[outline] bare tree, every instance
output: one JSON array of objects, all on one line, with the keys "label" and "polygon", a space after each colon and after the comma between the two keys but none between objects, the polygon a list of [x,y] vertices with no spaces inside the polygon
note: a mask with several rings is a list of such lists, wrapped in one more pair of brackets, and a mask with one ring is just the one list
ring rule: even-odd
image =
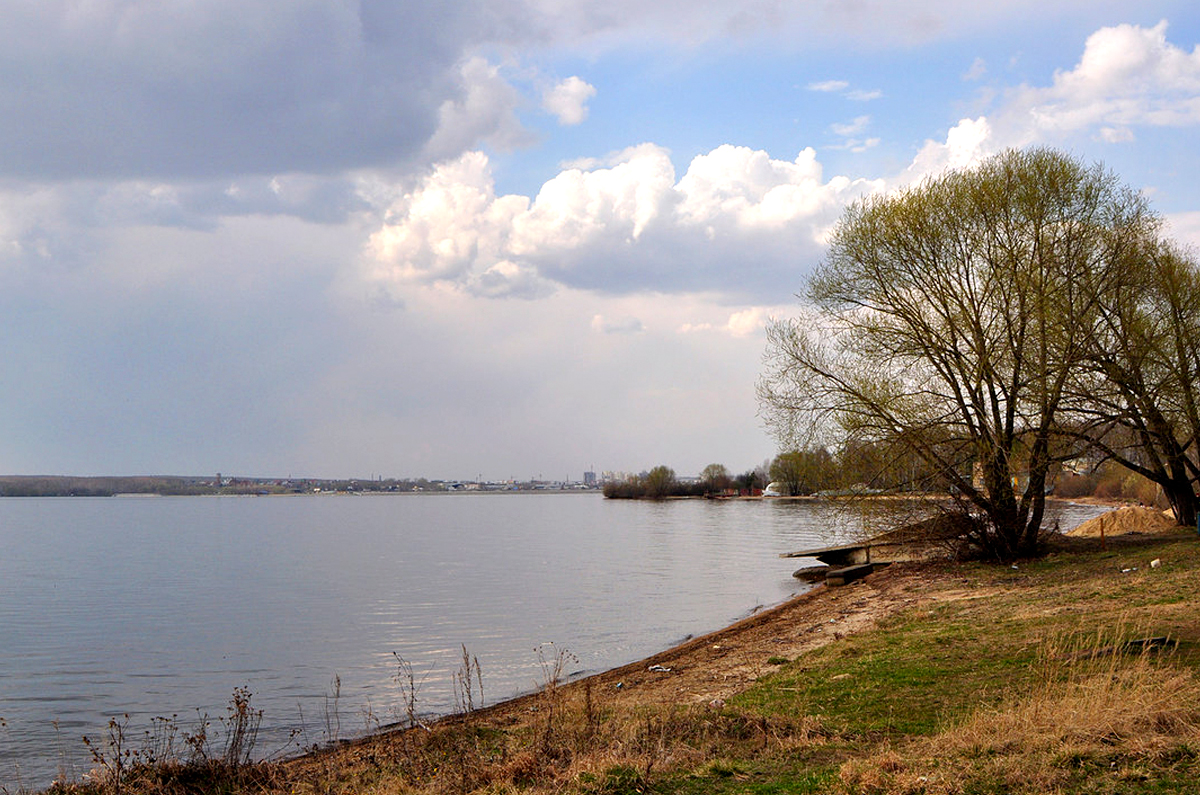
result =
[{"label": "bare tree", "polygon": [[1159,485],[1180,525],[1196,526],[1198,504],[1196,490],[1200,477],[1197,448],[1200,441],[1200,273],[1194,260],[1170,243],[1148,240],[1139,248],[1129,248],[1120,268],[1106,284],[1095,284],[1096,312],[1086,364],[1074,383],[1073,408],[1077,420],[1071,427],[1105,456]]},{"label": "bare tree", "polygon": [[700,480],[709,491],[721,492],[729,488],[734,481],[728,470],[723,464],[714,463],[706,466],[702,471],[700,475]]},{"label": "bare tree", "polygon": [[787,494],[791,496],[811,493],[834,485],[834,463],[831,455],[823,448],[786,451],[777,455],[770,465],[769,473],[772,481],[782,484]]},{"label": "bare tree", "polygon": [[1060,444],[1055,421],[1067,394],[1069,380],[1085,356],[1096,314],[1095,289],[1121,261],[1127,244],[1153,235],[1156,220],[1142,197],[1119,184],[1111,174],[1049,150],[1007,151],[971,169],[952,171],[899,194],[870,197],[848,208],[832,236],[828,257],[808,283],[808,305],[797,319],[775,321],[768,330],[767,371],[758,384],[765,418],[781,441],[825,435],[843,442],[882,444],[918,455],[975,517],[971,539],[989,556],[1005,561],[1038,553],[1047,481],[1055,463],[1078,452]]},{"label": "bare tree", "polygon": [[670,494],[672,488],[677,484],[677,478],[674,470],[664,465],[659,465],[650,470],[642,480],[646,496],[653,498],[663,498]]}]

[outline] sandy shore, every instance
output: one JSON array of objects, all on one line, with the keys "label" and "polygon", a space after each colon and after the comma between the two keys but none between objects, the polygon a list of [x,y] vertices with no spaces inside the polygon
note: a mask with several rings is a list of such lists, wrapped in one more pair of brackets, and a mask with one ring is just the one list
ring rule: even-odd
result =
[{"label": "sandy shore", "polygon": [[[920,604],[976,597],[952,571],[954,566],[934,561],[921,563],[895,563],[849,585],[832,588],[822,584],[781,604],[763,610],[726,628],[695,638],[644,659],[560,685],[559,694],[569,699],[580,699],[587,688],[598,701],[615,708],[634,708],[645,705],[706,705],[743,691],[774,668],[780,659],[791,660],[813,650],[874,627],[882,620]],[[531,693],[477,710],[465,716],[448,716],[440,722],[469,721],[474,724],[510,728],[530,720],[544,701],[541,693]],[[403,735],[402,729],[385,731],[285,763],[302,769],[332,755],[341,759],[333,764],[355,764],[355,757],[374,758]],[[1090,541],[1084,539],[1064,539],[1061,543],[1084,546]]]},{"label": "sandy shore", "polygon": [[[593,688],[600,688],[619,702],[688,704],[705,703],[740,692],[772,668],[769,658],[792,658],[873,626],[882,618],[917,603],[928,575],[927,568],[894,565],[845,587],[829,588],[822,584],[778,606],[763,610],[724,629],[704,635],[640,661],[588,677]],[[583,687],[583,679],[571,686]]]},{"label": "sandy shore", "polygon": [[[576,698],[588,687],[596,699],[612,707],[709,704],[742,691],[775,667],[770,659],[790,659],[875,626],[879,621],[921,601],[940,598],[929,587],[936,575],[937,564],[894,564],[850,585],[831,589],[822,584],[775,607],[765,609],[726,628],[687,641],[675,647],[633,663],[568,682],[559,688],[564,698]],[[373,759],[402,737],[402,730],[388,730],[284,763],[299,770],[341,759],[334,764],[353,766],[359,759]],[[443,717],[442,722],[470,721],[475,724],[511,727],[527,720],[538,711],[542,696],[535,692],[483,708],[467,715]],[[936,590],[949,594],[953,586],[943,582]]]}]

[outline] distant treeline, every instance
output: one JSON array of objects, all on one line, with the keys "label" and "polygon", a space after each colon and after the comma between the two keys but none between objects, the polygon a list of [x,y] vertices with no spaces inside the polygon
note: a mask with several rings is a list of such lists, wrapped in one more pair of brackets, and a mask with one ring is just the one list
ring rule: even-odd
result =
[{"label": "distant treeline", "polygon": [[58,476],[0,476],[0,497],[109,497],[122,494],[172,496],[216,495],[264,495],[315,492],[383,492],[446,491],[444,484],[423,480],[357,480],[226,478],[181,477],[173,476],[108,476],[86,477]]},{"label": "distant treeline", "polygon": [[[940,493],[945,491],[944,479],[909,450],[879,444],[848,444],[835,453],[822,448],[785,451],[754,469],[734,476],[721,464],[708,464],[697,479],[680,480],[669,466],[661,466],[624,480],[605,482],[603,496],[614,499],[655,499],[760,493],[769,483],[782,496],[902,493]],[[1157,484],[1116,462],[1082,458],[1055,472],[1048,494],[1067,499],[1086,497],[1131,501],[1167,509],[1169,504]]]},{"label": "distant treeline", "polygon": [[212,484],[186,478],[164,477],[74,477],[52,476],[0,476],[0,496],[11,497],[79,496],[92,497],[106,497],[124,493],[137,494],[200,494],[215,490]]},{"label": "distant treeline", "polygon": [[762,489],[767,483],[764,468],[749,471],[738,476],[732,476],[722,464],[712,464],[705,468],[698,480],[680,481],[673,469],[664,465],[658,466],[646,473],[623,480],[606,482],[603,487],[603,496],[614,499],[661,499],[671,497],[690,497],[737,492],[752,493]]}]

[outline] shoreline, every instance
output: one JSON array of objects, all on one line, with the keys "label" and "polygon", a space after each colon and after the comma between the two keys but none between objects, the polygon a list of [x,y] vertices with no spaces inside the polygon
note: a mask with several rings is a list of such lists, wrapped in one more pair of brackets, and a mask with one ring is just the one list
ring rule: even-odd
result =
[{"label": "shoreline", "polygon": [[[832,589],[821,583],[779,604],[762,609],[731,624],[630,663],[557,683],[555,696],[568,700],[593,699],[610,709],[657,706],[719,707],[726,699],[742,691],[776,667],[772,660],[792,659],[876,626],[880,621],[918,603],[928,578],[933,575],[937,564],[894,564],[846,586]],[[371,733],[280,760],[282,766],[297,773],[362,755],[374,758],[385,749],[404,742],[407,734],[461,725],[510,727],[535,715],[546,697],[541,690],[534,690],[464,713],[454,713],[430,719],[422,726],[391,724]]]},{"label": "shoreline", "polygon": [[[608,795],[654,792],[875,792],[896,795],[917,792],[1124,792],[1131,783],[1147,782],[1155,792],[1190,793],[1200,772],[1200,755],[1178,753],[1200,739],[1198,695],[1195,580],[1200,561],[1191,528],[1154,529],[1144,523],[1108,539],[1055,536],[1044,558],[1009,567],[950,561],[896,563],[843,587],[819,586],[726,626],[630,663],[408,728],[396,725],[291,758],[247,766],[220,761],[127,770],[123,781],[131,794],[168,795],[184,791],[302,795],[402,792],[431,795],[459,792]],[[95,778],[57,790],[62,795],[111,795],[111,764]],[[1071,759],[1098,759],[1095,765],[1061,765],[1065,748]],[[1143,651],[1172,648],[1148,665]]]},{"label": "shoreline", "polygon": [[[938,600],[942,591],[957,599],[963,595],[958,588],[939,584],[948,561],[934,560],[891,564],[845,586],[830,588],[821,582],[777,604],[764,607],[719,629],[691,638],[643,658],[616,667],[561,680],[555,689],[566,698],[575,698],[588,689],[611,706],[702,706],[723,700],[750,687],[758,679],[775,668],[770,659],[791,659],[874,627],[882,620],[923,601]],[[431,728],[477,722],[510,724],[536,708],[544,695],[537,688],[467,712],[428,717],[424,724]],[[393,722],[371,733],[282,759],[282,765],[306,767],[306,761],[394,742],[415,728]],[[1072,499],[1051,497],[1049,501],[1119,508],[1127,502],[1100,498]],[[815,501],[813,497],[746,497],[733,500]],[[881,499],[905,499],[909,497],[885,496]],[[649,670],[653,665],[670,670]]]}]

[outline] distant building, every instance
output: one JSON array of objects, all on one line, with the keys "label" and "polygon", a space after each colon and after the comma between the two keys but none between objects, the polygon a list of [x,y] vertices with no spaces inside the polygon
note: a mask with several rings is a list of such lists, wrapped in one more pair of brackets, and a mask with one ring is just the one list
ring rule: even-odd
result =
[{"label": "distant building", "polygon": [[597,484],[596,472],[592,471],[585,471],[583,474],[583,481],[585,486],[591,487],[595,487]]}]

